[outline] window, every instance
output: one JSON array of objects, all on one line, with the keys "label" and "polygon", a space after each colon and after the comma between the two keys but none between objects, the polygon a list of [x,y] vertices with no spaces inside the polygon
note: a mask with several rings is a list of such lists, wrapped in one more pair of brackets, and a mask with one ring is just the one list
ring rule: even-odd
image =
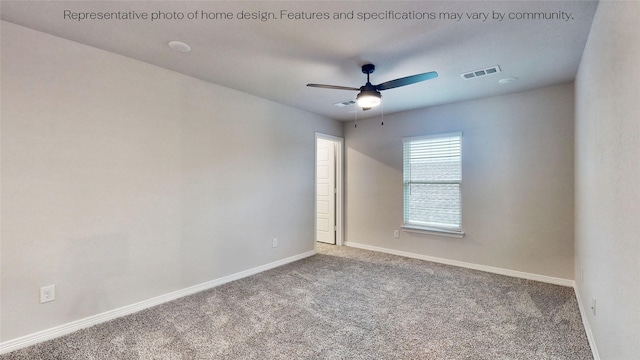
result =
[{"label": "window", "polygon": [[461,144],[462,132],[418,137],[403,138],[403,168],[404,190],[404,221],[403,228],[407,230],[415,230],[462,236],[461,219]]}]

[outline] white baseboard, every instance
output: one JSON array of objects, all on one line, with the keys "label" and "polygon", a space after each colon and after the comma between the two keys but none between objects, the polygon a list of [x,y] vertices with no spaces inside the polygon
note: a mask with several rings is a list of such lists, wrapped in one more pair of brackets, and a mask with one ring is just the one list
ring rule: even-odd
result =
[{"label": "white baseboard", "polygon": [[582,300],[580,294],[578,287],[574,285],[574,289],[580,312],[583,324],[589,344],[593,354],[594,360],[600,360],[600,358],[596,345],[592,330],[588,321],[587,313]]},{"label": "white baseboard", "polygon": [[143,301],[99,314],[65,324],[25,336],[0,343],[0,355],[45,341],[59,337],[76,331],[108,321],[177,299],[186,296],[216,287],[226,283],[250,276],[293,262],[315,255],[317,251],[313,250],[284,259],[210,281]]},{"label": "white baseboard", "polygon": [[413,253],[396,250],[352,242],[346,242],[345,245],[347,246],[385,253],[411,258],[423,260],[449,265],[477,270],[503,275],[530,280],[570,287],[574,287],[574,281],[569,279],[559,278],[524,272],[501,268],[464,262]]}]

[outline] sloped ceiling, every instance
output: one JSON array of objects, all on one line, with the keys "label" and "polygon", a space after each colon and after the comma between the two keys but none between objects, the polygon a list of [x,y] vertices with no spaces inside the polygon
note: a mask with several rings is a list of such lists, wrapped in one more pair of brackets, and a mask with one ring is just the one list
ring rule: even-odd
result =
[{"label": "sloped ceiling", "polygon": [[[571,81],[575,77],[597,5],[594,1],[298,1],[291,2],[273,1],[2,1],[0,12],[3,20],[159,66],[207,81],[339,120],[376,116],[423,107],[519,91]],[[439,78],[383,92],[383,106],[364,112],[352,106],[340,108],[332,104],[355,98],[357,92],[306,87],[307,82],[357,87],[364,85],[366,77],[359,68],[366,63],[376,64],[376,71],[370,77],[373,84],[418,73],[438,71]],[[461,73],[499,65],[501,73],[468,80],[462,78]],[[174,39],[191,45],[192,52],[184,53],[173,51],[166,44]],[[105,13],[120,19],[90,19]],[[517,81],[500,85],[499,79],[514,77]],[[333,19],[337,13],[343,19]]]}]

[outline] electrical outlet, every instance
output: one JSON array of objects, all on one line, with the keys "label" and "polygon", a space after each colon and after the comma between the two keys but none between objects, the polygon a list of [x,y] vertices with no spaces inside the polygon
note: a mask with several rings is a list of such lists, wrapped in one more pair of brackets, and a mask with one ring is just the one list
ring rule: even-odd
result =
[{"label": "electrical outlet", "polygon": [[593,312],[593,315],[596,316],[596,298],[592,298],[592,304],[591,308]]},{"label": "electrical outlet", "polygon": [[399,230],[394,230],[394,238],[398,239],[400,235],[399,232]]},{"label": "electrical outlet", "polygon": [[54,301],[55,299],[55,285],[48,285],[50,286],[41,287],[40,290],[40,303],[44,303]]},{"label": "electrical outlet", "polygon": [[584,284],[584,270],[582,267],[580,270],[580,280],[581,284]]},{"label": "electrical outlet", "polygon": [[274,248],[278,247],[278,239],[276,238],[275,237],[272,241],[272,247]]}]

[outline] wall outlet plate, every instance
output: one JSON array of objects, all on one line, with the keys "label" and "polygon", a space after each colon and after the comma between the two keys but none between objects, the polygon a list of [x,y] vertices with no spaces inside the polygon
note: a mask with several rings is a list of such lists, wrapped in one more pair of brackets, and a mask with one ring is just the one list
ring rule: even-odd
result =
[{"label": "wall outlet plate", "polygon": [[54,301],[55,299],[55,285],[49,285],[40,288],[40,303],[44,303]]},{"label": "wall outlet plate", "polygon": [[275,248],[278,246],[278,239],[276,238],[275,237],[272,241],[272,247]]}]

